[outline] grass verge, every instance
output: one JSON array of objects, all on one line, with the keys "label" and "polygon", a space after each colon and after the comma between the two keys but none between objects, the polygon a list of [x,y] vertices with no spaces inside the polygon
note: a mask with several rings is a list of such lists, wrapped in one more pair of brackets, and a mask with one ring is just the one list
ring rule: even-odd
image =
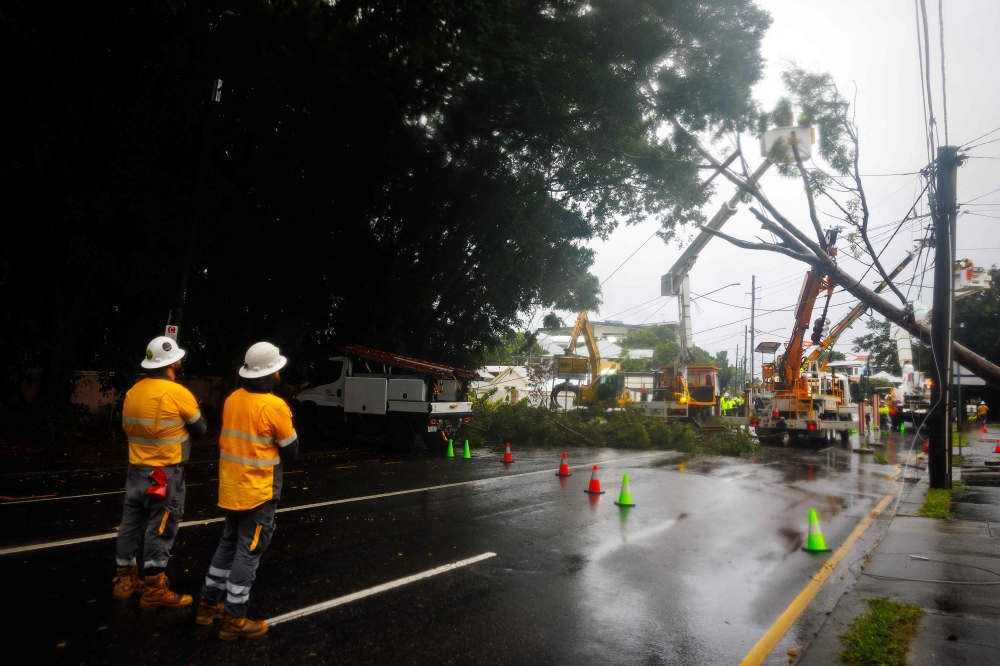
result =
[{"label": "grass verge", "polygon": [[946,519],[954,518],[954,514],[950,510],[950,506],[952,494],[949,490],[943,489],[930,489],[917,515],[928,517]]},{"label": "grass verge", "polygon": [[840,653],[844,661],[855,666],[902,666],[906,664],[906,655],[909,645],[917,630],[923,611],[919,606],[899,603],[885,598],[873,598],[867,600],[868,612],[854,619],[849,630],[841,638],[847,649]]}]

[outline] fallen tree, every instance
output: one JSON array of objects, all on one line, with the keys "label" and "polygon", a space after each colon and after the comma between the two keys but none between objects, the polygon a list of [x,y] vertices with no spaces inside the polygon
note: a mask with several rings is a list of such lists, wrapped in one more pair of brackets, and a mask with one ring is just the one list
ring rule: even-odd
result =
[{"label": "fallen tree", "polygon": [[[830,174],[818,169],[806,169],[797,146],[776,145],[770,156],[777,163],[783,175],[802,178],[815,240],[796,226],[771,203],[755,182],[722,165],[675,117],[672,121],[676,133],[691,143],[704,160],[761,206],[749,208],[764,228],[778,238],[779,242],[750,242],[704,226],[699,227],[742,249],[779,253],[810,265],[871,309],[924,342],[930,342],[930,327],[914,320],[911,312],[906,307],[906,298],[889,278],[868,236],[869,209],[860,171],[858,131],[850,111],[850,105],[840,94],[829,75],[808,74],[794,67],[782,76],[803,110],[801,121],[818,124],[820,132],[819,152],[836,173]],[[840,267],[829,250],[818,217],[816,203],[817,195],[822,196],[837,208],[852,231],[849,238],[853,246],[867,254],[872,266],[901,301],[900,307],[878,295]],[[955,360],[982,379],[1000,384],[1000,367],[955,341],[953,345]],[[775,112],[761,119],[788,118],[791,110],[791,100],[781,100]],[[843,202],[836,195],[848,193],[849,201]],[[927,168],[927,177],[933,172],[934,164]]]}]

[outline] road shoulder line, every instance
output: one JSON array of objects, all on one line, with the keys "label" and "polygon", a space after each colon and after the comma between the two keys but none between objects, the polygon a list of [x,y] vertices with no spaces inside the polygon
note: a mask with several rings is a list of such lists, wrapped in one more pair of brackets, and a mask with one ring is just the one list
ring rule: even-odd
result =
[{"label": "road shoulder line", "polygon": [[847,538],[836,550],[785,610],[740,663],[740,666],[760,666],[818,593],[826,581],[864,533],[882,513],[898,491],[900,484],[897,483],[852,531]]},{"label": "road shoulder line", "polygon": [[[490,477],[434,486],[326,501],[322,502],[278,508],[276,513],[280,513],[312,509],[342,504],[365,501],[477,484],[506,479],[553,473],[553,468],[548,469]],[[117,531],[103,534],[64,540],[0,549],[0,556],[103,540],[117,537]],[[178,528],[188,527],[223,522],[225,517],[218,517],[180,522]],[[645,454],[601,461],[601,465],[642,458],[650,457],[650,454]],[[569,469],[589,468],[595,463],[571,465]]]},{"label": "road shoulder line", "polygon": [[477,556],[445,565],[426,571],[343,596],[268,619],[267,624],[272,626],[320,612],[398,587],[476,563],[496,556],[495,552],[487,552]]}]

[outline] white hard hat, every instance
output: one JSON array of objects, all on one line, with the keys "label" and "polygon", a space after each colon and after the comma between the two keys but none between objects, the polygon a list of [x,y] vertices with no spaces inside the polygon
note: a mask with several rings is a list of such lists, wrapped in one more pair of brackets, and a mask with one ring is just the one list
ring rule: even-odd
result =
[{"label": "white hard hat", "polygon": [[145,358],[141,363],[142,368],[153,369],[160,368],[171,365],[184,357],[185,351],[177,346],[176,341],[169,337],[164,336],[160,336],[153,339],[147,346],[145,353]]},{"label": "white hard hat", "polygon": [[251,346],[246,353],[244,365],[239,369],[239,376],[246,378],[254,378],[266,376],[277,372],[286,365],[287,359],[279,354],[279,348],[268,342],[258,342]]}]

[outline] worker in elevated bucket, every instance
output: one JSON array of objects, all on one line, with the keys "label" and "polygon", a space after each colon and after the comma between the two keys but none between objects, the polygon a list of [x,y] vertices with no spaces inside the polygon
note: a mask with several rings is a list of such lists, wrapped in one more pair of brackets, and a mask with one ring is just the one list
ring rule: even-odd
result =
[{"label": "worker in elevated bucket", "polygon": [[[170,337],[158,337],[149,342],[141,365],[148,374],[126,393],[123,405],[123,425],[128,441],[129,455],[123,515],[117,537],[116,550],[117,575],[114,580],[113,599],[126,599],[141,592],[140,607],[144,609],[155,607],[180,608],[192,604],[192,597],[171,592],[165,572],[183,510],[186,491],[183,466],[190,456],[190,434],[203,435],[207,428],[196,400],[190,391],[176,382],[185,352]],[[144,580],[138,577],[136,554],[144,539]]]},{"label": "worker in elevated bucket", "polygon": [[229,641],[260,636],[268,630],[266,622],[247,619],[247,610],[250,591],[262,555],[270,543],[274,529],[275,513],[282,486],[282,464],[297,457],[299,445],[289,406],[271,392],[280,381],[280,371],[288,361],[272,343],[260,342],[250,347],[240,370],[241,386],[225,401],[220,442],[219,485],[219,506],[226,509],[224,531],[205,580],[196,618],[196,624],[211,625],[215,619],[224,619],[219,637]]}]

